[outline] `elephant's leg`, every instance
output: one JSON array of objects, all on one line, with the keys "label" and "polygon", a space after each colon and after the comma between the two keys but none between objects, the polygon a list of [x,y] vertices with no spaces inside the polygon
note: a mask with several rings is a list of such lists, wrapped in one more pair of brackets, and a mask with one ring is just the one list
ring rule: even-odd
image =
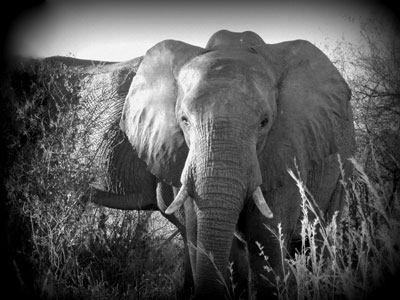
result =
[{"label": "elephant's leg", "polygon": [[[276,276],[280,276],[282,278],[283,273],[282,270],[281,249],[277,240],[272,233],[266,232],[263,234],[254,236],[248,239],[249,256],[250,264],[252,271],[252,279],[254,288],[256,292],[257,299],[268,299],[276,297]],[[257,228],[256,230],[266,231],[265,228]],[[262,248],[261,251],[259,244]]]},{"label": "elephant's leg", "polygon": [[192,272],[189,249],[185,238],[184,237],[184,284],[183,299],[190,299],[193,294],[194,290],[194,278]]},{"label": "elephant's leg", "polygon": [[183,299],[190,299],[191,296],[194,290],[194,282],[192,270],[192,266],[190,258],[190,250],[188,246],[187,239],[186,230],[182,223],[179,222],[177,218],[173,215],[167,215],[163,213],[161,214],[165,217],[173,224],[177,227],[182,237],[184,245],[184,255],[183,260],[184,276]]},{"label": "elephant's leg", "polygon": [[245,213],[244,218],[239,220],[239,227],[246,239],[248,248],[250,265],[252,273],[252,287],[255,291],[257,299],[267,299],[276,298],[276,276],[280,276],[282,279],[283,272],[282,267],[281,250],[279,242],[275,235],[266,228],[265,224],[269,225],[272,229],[277,229],[277,224],[272,224],[273,221],[268,221],[259,211],[254,205],[250,204]]},{"label": "elephant's leg", "polygon": [[184,278],[183,299],[190,299],[191,296],[194,289],[194,283],[191,265],[190,260],[189,249],[188,249],[186,229],[184,224],[185,220],[185,216],[179,211],[175,212],[174,214],[170,215],[164,213],[165,209],[170,205],[175,197],[177,192],[170,186],[163,182],[159,182],[157,186],[157,203],[160,211],[163,216],[169,221],[177,227],[182,237],[184,244],[184,259],[183,263],[184,271]]},{"label": "elephant's leg", "polygon": [[185,267],[185,278],[186,276],[190,277],[191,283],[192,284],[190,288],[191,292],[195,291],[194,290],[194,278],[196,270],[196,251],[195,247],[197,247],[197,216],[195,212],[194,206],[193,199],[189,198],[184,205],[185,225],[186,229],[185,250],[185,260],[189,261],[188,267]]},{"label": "elephant's leg", "polygon": [[[340,214],[345,204],[346,192],[342,180],[345,182],[349,179],[347,174],[351,174],[352,165],[350,161],[344,160],[342,165],[345,178],[343,178],[338,160],[337,153],[335,153],[324,159],[320,164],[309,170],[307,178],[307,186],[312,196],[309,199],[312,206],[317,215],[310,211],[307,216],[310,222],[313,222],[317,217],[321,219],[322,225],[329,224],[332,220],[332,218],[337,212],[336,221],[340,220]],[[324,243],[324,238],[321,234],[320,230],[317,230],[315,237],[315,241],[318,249],[321,249]],[[301,220],[302,216],[301,215],[294,231],[298,241],[301,238]],[[323,257],[328,258],[330,254],[327,248],[324,248]],[[292,242],[291,249],[293,249],[295,240],[293,237]],[[309,242],[307,239],[305,247],[309,247]],[[297,245],[302,246],[301,242]]]},{"label": "elephant's leg", "polygon": [[[257,299],[263,299],[267,297],[277,298],[276,279],[278,275],[282,280],[285,273],[285,258],[287,254],[289,242],[292,240],[294,230],[301,214],[300,205],[301,202],[299,193],[296,186],[289,187],[287,186],[263,193],[274,215],[272,219],[265,218],[255,206],[253,201],[249,201],[244,208],[242,215],[239,221],[239,228],[245,235],[248,246],[251,266],[254,284],[257,294]],[[281,225],[282,241],[279,241],[278,234],[279,227]]]},{"label": "elephant's leg", "polygon": [[231,284],[235,285],[234,286],[234,293],[235,299],[250,299],[250,291],[251,273],[250,268],[249,255],[246,241],[236,232],[233,240],[232,247],[230,257],[230,262],[233,263],[231,271],[233,271]]}]

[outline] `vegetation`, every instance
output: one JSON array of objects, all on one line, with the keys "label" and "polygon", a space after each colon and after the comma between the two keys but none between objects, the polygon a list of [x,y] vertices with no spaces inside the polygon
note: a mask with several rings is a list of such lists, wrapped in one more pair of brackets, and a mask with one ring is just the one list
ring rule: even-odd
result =
[{"label": "vegetation", "polygon": [[13,266],[18,275],[21,286],[26,288],[26,296],[49,299],[175,299],[182,285],[182,242],[178,237],[166,242],[175,230],[162,216],[155,213],[113,210],[80,201],[96,172],[88,138],[91,129],[88,118],[81,118],[79,112],[84,104],[73,100],[78,99],[80,71],[67,68],[64,63],[38,62],[23,62],[14,74],[10,74],[2,89],[3,97],[10,99],[9,108],[14,117],[12,130],[8,132],[10,140],[9,147],[13,159],[6,183],[10,211],[9,236],[13,250]]},{"label": "vegetation", "polygon": [[[87,134],[91,127],[79,115],[79,87],[77,79],[81,74],[62,63],[25,62],[14,73],[6,74],[1,89],[2,98],[7,99],[9,115],[6,139],[10,158],[5,175],[9,216],[7,227],[13,270],[21,287],[30,298],[51,299],[178,299],[183,285],[182,270],[182,242],[179,237],[170,238],[174,230],[158,213],[119,211],[85,204],[80,201],[96,171],[87,146]],[[365,299],[392,281],[397,274],[400,263],[400,162],[399,154],[400,98],[400,40],[383,38],[387,28],[373,21],[364,26],[363,34],[367,47],[362,49],[341,42],[336,50],[345,48],[348,52],[334,51],[331,57],[346,78],[352,90],[357,139],[359,147],[356,158],[352,160],[355,171],[351,181],[342,183],[346,189],[346,209],[340,217],[336,215],[332,220],[324,220],[313,213],[312,198],[293,169],[292,174],[298,185],[303,199],[303,246],[294,257],[283,257],[284,277],[276,277],[277,296],[282,299]],[[279,228],[272,228],[281,242],[284,254],[283,239]]]},{"label": "vegetation", "polygon": [[[276,281],[277,291],[281,299],[289,299],[293,292],[289,289],[290,285],[289,280],[294,279],[296,283],[296,289],[297,299],[366,299],[379,292],[383,297],[388,291],[393,292],[395,288],[387,285],[394,282],[400,265],[400,205],[398,195],[395,203],[390,204],[391,194],[378,182],[373,182],[365,172],[362,166],[356,161],[352,160],[356,173],[350,183],[342,182],[346,190],[346,204],[347,209],[340,218],[336,215],[330,220],[324,220],[316,211],[313,205],[314,201],[299,177],[292,172],[292,176],[297,183],[302,197],[302,209],[303,213],[302,226],[302,249],[287,261],[289,268],[285,269],[285,277]],[[281,246],[284,253],[283,241],[284,237],[278,234],[281,241]],[[382,294],[383,286],[386,290]]]},{"label": "vegetation", "polygon": [[[358,150],[355,156],[351,161],[354,167],[354,173],[349,183],[343,182],[346,192],[346,208],[340,217],[336,214],[332,220],[323,220],[313,205],[312,197],[294,170],[290,172],[299,188],[303,200],[302,239],[303,245],[300,251],[293,257],[286,259],[287,267],[282,278],[277,277],[276,283],[277,293],[280,299],[289,299],[296,295],[297,299],[365,299],[388,296],[392,298],[397,289],[395,282],[399,280],[400,256],[400,90],[400,42],[395,24],[372,19],[363,24],[361,34],[365,45],[357,47],[344,41],[338,42],[336,48],[328,54],[347,81],[352,91],[352,102]],[[286,252],[283,246],[284,237],[278,229],[272,229],[281,241],[282,252]],[[296,287],[293,293],[293,280]]]}]

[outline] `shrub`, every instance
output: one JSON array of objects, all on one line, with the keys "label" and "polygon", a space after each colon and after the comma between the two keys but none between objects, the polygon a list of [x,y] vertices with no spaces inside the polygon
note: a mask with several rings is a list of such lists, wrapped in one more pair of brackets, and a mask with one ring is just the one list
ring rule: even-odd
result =
[{"label": "shrub", "polygon": [[[283,279],[277,275],[275,285],[277,294],[279,299],[291,299],[295,297],[299,299],[368,299],[374,295],[390,295],[397,288],[391,285],[397,277],[400,265],[400,203],[399,194],[393,194],[392,186],[386,184],[378,178],[380,173],[378,168],[374,177],[378,181],[372,181],[363,168],[355,159],[351,160],[356,172],[349,183],[342,182],[346,191],[346,208],[341,217],[336,213],[331,220],[323,220],[318,212],[313,200],[300,178],[293,171],[289,172],[297,184],[302,198],[302,248],[292,257],[282,258],[284,273]],[[287,253],[279,225],[277,229],[271,229],[280,241],[282,252]],[[260,255],[262,255],[262,245],[260,245]]]},{"label": "shrub", "polygon": [[[175,299],[182,285],[182,264],[175,261],[183,255],[182,241],[177,237],[167,244],[162,244],[175,230],[160,215],[150,212],[121,211],[98,207],[92,204],[83,204],[80,200],[88,188],[89,183],[97,172],[89,145],[88,137],[92,129],[87,120],[79,116],[79,110],[84,109],[78,100],[80,73],[61,64],[50,64],[41,63],[26,66],[1,89],[9,98],[14,116],[9,148],[15,161],[10,168],[6,184],[11,215],[9,229],[14,255],[14,266],[19,276],[21,286],[33,285],[30,297],[56,299]],[[31,269],[31,278],[26,274],[25,269]]]}]

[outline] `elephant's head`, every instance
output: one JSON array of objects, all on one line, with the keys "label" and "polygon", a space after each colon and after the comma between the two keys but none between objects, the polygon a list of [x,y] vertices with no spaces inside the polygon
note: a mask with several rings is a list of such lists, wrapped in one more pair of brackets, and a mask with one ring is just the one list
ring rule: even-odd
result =
[{"label": "elephant's head", "polygon": [[[304,41],[294,41],[271,45],[265,44],[259,36],[252,32],[236,33],[221,31],[213,35],[205,49],[172,40],[163,41],[148,51],[132,83],[124,108],[121,126],[140,158],[146,162],[150,171],[162,180],[180,188],[178,195],[166,212],[171,213],[178,209],[187,199],[193,199],[197,221],[197,245],[212,253],[216,267],[225,275],[234,231],[243,207],[253,201],[266,218],[274,217],[261,192],[283,185],[287,179],[286,171],[296,157],[300,170],[306,170],[312,162],[317,163],[326,156],[337,151],[334,139],[326,136],[336,124],[336,118],[346,118],[348,110],[349,89],[326,56],[311,44]],[[210,293],[216,297],[223,292],[212,262],[198,250],[195,266],[195,292],[197,296]]]}]

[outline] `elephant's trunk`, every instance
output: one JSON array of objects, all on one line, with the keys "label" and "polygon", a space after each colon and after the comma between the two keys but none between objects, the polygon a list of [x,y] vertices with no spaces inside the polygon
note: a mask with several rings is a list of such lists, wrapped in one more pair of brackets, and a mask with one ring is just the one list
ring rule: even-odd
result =
[{"label": "elephant's trunk", "polygon": [[194,162],[195,168],[192,175],[195,189],[194,196],[197,209],[197,249],[195,283],[195,299],[224,299],[224,295],[228,292],[224,286],[222,280],[229,286],[228,277],[228,262],[236,225],[243,206],[249,184],[248,165],[242,157],[242,153],[250,154],[245,150],[246,145],[240,143],[240,136],[232,136],[232,130],[224,132],[224,126],[220,127],[220,132],[213,126],[211,131],[204,131],[208,134],[202,135],[202,139],[196,141],[196,146]]},{"label": "elephant's trunk", "polygon": [[[198,225],[196,266],[195,283],[195,299],[224,299],[224,295],[228,292],[221,281],[225,281],[226,286],[231,286],[228,280],[227,272],[228,268],[228,262],[233,238],[240,211],[238,203],[242,200],[239,192],[236,188],[228,193],[221,191],[217,193],[209,191],[208,193],[199,195],[199,199],[204,203],[200,204],[197,214]],[[212,182],[217,185],[218,181]]]}]

